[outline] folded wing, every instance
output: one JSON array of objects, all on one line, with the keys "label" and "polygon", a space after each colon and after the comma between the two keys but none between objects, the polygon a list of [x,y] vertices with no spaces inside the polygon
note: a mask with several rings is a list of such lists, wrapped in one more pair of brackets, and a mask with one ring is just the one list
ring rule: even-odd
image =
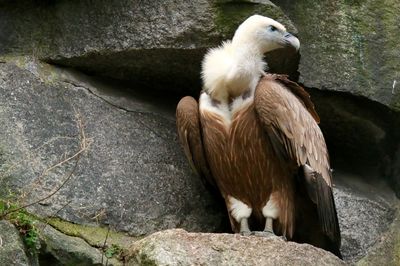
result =
[{"label": "folded wing", "polygon": [[287,77],[282,75],[269,75],[260,80],[255,93],[255,108],[259,118],[267,135],[271,141],[276,154],[283,162],[293,161],[304,170],[304,180],[307,191],[310,198],[316,205],[320,224],[324,233],[340,248],[340,233],[334,200],[332,192],[332,187],[331,174],[327,149],[323,135],[318,125],[319,118],[315,111],[312,103],[307,92],[297,84],[287,79]]},{"label": "folded wing", "polygon": [[205,181],[207,185],[211,185],[215,188],[216,187],[215,182],[212,176],[205,156],[202,139],[199,114],[199,107],[197,101],[193,97],[187,96],[182,98],[178,104],[176,111],[176,120],[179,139],[183,146],[185,154],[193,170]]}]

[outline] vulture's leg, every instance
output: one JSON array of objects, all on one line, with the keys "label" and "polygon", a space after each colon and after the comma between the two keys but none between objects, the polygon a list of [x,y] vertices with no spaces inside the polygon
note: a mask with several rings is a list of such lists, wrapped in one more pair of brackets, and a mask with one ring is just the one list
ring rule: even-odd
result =
[{"label": "vulture's leg", "polygon": [[258,236],[267,237],[272,237],[276,236],[273,230],[273,218],[269,217],[266,217],[265,227],[263,231],[260,231],[254,232],[254,235]]},{"label": "vulture's leg", "polygon": [[273,230],[273,220],[278,218],[279,214],[279,210],[277,202],[275,199],[277,195],[277,192],[275,192],[271,194],[269,199],[265,205],[262,210],[263,216],[266,218],[264,230],[260,232],[255,232],[255,235],[267,237],[276,236]]},{"label": "vulture's leg", "polygon": [[239,232],[243,235],[249,235],[251,234],[248,223],[248,219],[250,216],[252,212],[252,208],[251,208],[246,204],[238,199],[235,198],[231,196],[227,196],[227,206],[230,213],[230,215],[236,222],[240,224],[240,227]]},{"label": "vulture's leg", "polygon": [[269,217],[266,217],[266,221],[265,225],[264,232],[268,232],[269,233],[274,234],[273,229],[273,218]]},{"label": "vulture's leg", "polygon": [[248,218],[242,218],[240,222],[240,234],[245,235],[243,236],[247,236],[251,234],[251,232],[249,228],[248,222]]}]

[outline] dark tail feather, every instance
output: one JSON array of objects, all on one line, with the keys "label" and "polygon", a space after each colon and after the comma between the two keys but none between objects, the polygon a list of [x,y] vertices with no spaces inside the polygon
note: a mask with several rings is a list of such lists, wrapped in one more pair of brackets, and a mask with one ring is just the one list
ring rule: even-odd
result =
[{"label": "dark tail feather", "polygon": [[341,242],[340,231],[332,190],[325,182],[321,175],[313,171],[310,176],[306,176],[302,168],[300,166],[296,181],[296,223],[295,232],[293,240],[300,243],[308,243],[331,252],[342,259],[340,248]]},{"label": "dark tail feather", "polygon": [[316,192],[318,217],[323,231],[336,246],[338,251],[341,244],[341,240],[339,224],[337,214],[336,208],[334,200],[332,188],[328,185],[320,174],[316,174],[316,186],[317,190]]}]

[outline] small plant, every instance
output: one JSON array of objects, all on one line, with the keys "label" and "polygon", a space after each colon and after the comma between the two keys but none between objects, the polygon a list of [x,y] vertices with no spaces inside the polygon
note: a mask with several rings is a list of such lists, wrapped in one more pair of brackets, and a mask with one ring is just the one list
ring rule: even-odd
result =
[{"label": "small plant", "polygon": [[19,231],[23,238],[25,245],[31,250],[35,249],[38,242],[38,231],[34,224],[34,221],[31,216],[23,211],[20,211],[17,215],[15,221],[14,219],[14,224],[19,230]]},{"label": "small plant", "polygon": [[[0,200],[0,217],[4,218],[14,224],[19,231],[26,246],[32,253],[36,249],[38,242],[39,237],[38,236],[38,231],[35,225],[35,218],[31,215],[24,209],[20,209],[19,208],[18,205],[14,204],[9,201]],[[13,212],[14,209],[19,209],[18,211]]]},{"label": "small plant", "polygon": [[118,245],[114,244],[110,245],[112,246],[106,248],[104,252],[105,256],[108,258],[110,258],[116,255],[119,255],[121,253],[122,249]]}]

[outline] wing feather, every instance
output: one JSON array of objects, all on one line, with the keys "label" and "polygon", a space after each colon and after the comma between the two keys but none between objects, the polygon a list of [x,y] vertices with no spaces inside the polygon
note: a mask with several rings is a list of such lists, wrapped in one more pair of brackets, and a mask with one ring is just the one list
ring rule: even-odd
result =
[{"label": "wing feather", "polygon": [[192,168],[202,179],[204,181],[215,188],[216,187],[214,179],[211,174],[205,155],[203,145],[201,131],[199,113],[199,107],[197,101],[193,97],[187,96],[180,100],[177,106],[176,113],[176,119],[178,135],[186,156]]},{"label": "wing feather", "polygon": [[315,184],[308,184],[310,197],[317,206],[318,214],[322,229],[331,239],[340,245],[340,233],[332,191],[332,183],[328,152],[323,135],[318,125],[319,118],[307,92],[297,84],[288,80],[286,76],[278,75],[269,75],[260,80],[255,93],[255,109],[266,133],[275,149],[277,155],[281,157],[283,161],[291,160],[297,163],[299,167],[309,166],[315,172],[309,180],[305,179],[305,182],[315,182]]}]

